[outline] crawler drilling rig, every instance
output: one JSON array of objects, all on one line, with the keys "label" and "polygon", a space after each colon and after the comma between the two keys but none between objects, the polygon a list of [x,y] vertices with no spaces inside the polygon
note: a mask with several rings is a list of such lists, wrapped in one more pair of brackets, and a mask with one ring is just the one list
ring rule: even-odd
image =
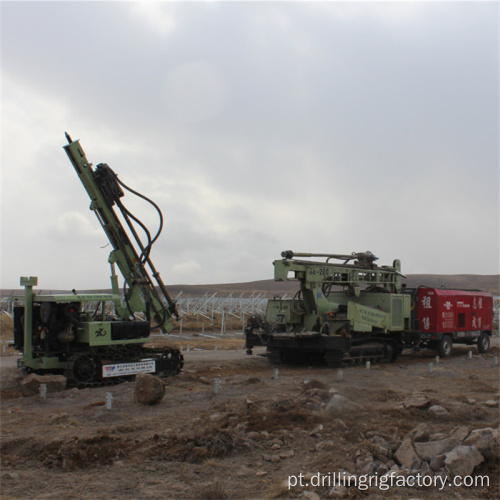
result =
[{"label": "crawler drilling rig", "polygon": [[[140,372],[162,375],[175,375],[183,368],[183,356],[178,350],[171,348],[154,349],[146,347],[152,329],[159,328],[166,334],[173,329],[172,317],[178,318],[178,311],[151,259],[151,250],[162,229],[163,217],[157,205],[146,197],[125,185],[107,164],[101,163],[94,170],[78,140],[74,141],[66,134],[68,143],[63,147],[68,157],[91,200],[90,209],[94,212],[112,247],[108,261],[111,267],[111,293],[77,293],[54,295],[40,295],[32,288],[38,284],[38,277],[21,277],[21,286],[25,287],[24,304],[14,307],[14,347],[24,354],[18,365],[28,372],[51,373],[63,373],[70,383],[83,387],[113,383]],[[122,201],[124,190],[133,193],[154,206],[159,215],[160,223],[157,233],[153,237],[145,225],[125,207]],[[124,283],[120,290],[116,266],[122,274]],[[138,227],[146,234],[146,241],[141,240],[138,234]],[[90,311],[83,306],[89,303],[98,304]]]},{"label": "crawler drilling rig", "polygon": [[[249,355],[254,346],[266,345],[268,358],[274,363],[324,359],[329,366],[336,367],[344,363],[375,362],[389,362],[394,361],[403,342],[411,340],[404,337],[410,326],[411,296],[402,293],[402,277],[400,261],[394,260],[393,265],[380,267],[375,264],[377,258],[370,252],[354,253],[350,255],[299,253],[283,251],[281,260],[274,261],[275,281],[298,280],[300,288],[292,299],[276,298],[268,301],[265,319],[255,316],[249,319],[246,329],[246,344]],[[310,258],[327,258],[324,263]]]}]

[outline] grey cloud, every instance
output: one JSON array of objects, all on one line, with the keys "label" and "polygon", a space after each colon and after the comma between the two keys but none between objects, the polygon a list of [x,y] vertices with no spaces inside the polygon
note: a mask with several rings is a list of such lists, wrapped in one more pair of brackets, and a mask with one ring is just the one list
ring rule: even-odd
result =
[{"label": "grey cloud", "polygon": [[[177,269],[168,280],[185,281],[181,270],[199,266],[201,282],[262,279],[273,275],[271,262],[285,247],[305,251],[346,252],[370,249],[387,262],[401,256],[405,271],[498,273],[498,5],[493,3],[422,3],[259,2],[157,3],[148,17],[141,4],[114,2],[9,2],[2,5],[2,72],[8,91],[2,94],[9,110],[3,116],[4,149],[2,163],[23,173],[23,184],[12,170],[4,176],[10,188],[4,190],[4,203],[18,203],[17,221],[3,223],[2,238],[30,243],[29,231],[55,231],[60,213],[88,211],[88,199],[61,150],[64,128],[80,139],[92,162],[108,162],[127,184],[156,200],[166,215],[164,239],[158,242],[158,269]],[[484,260],[471,262],[469,258],[479,241],[490,249]],[[86,262],[85,249],[74,245],[67,259]],[[82,281],[92,281],[89,270],[81,269]],[[30,260],[30,254],[17,251],[16,260]],[[10,260],[12,250],[7,247],[3,253]],[[36,205],[36,217],[30,212],[29,206]],[[20,219],[26,231],[19,235]],[[11,283],[18,278],[4,273]]]}]

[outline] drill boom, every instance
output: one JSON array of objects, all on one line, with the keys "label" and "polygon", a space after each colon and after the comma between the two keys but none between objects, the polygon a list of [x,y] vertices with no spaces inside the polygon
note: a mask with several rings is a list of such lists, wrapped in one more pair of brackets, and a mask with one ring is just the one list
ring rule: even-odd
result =
[{"label": "drill boom", "polygon": [[[152,316],[159,327],[165,332],[170,331],[173,327],[171,316],[178,317],[175,301],[171,298],[165,286],[151,260],[149,254],[152,242],[157,238],[159,234],[151,242],[149,233],[145,227],[122,206],[120,199],[124,194],[117,176],[107,164],[99,164],[95,171],[87,158],[78,140],[72,141],[70,136],[66,134],[68,144],[63,147],[91,200],[90,209],[94,211],[113,248],[108,260],[112,267],[116,263],[125,281],[124,305],[116,307],[117,313],[124,319],[130,317],[136,312],[144,312],[148,318]],[[140,256],[137,251],[113,208],[116,203],[123,215],[141,250]],[[144,246],[139,239],[131,222],[130,217],[140,224],[147,234],[148,238],[148,245]],[[168,306],[164,305],[145,266],[146,262]],[[112,280],[113,289],[117,288],[117,277],[113,275]]]}]

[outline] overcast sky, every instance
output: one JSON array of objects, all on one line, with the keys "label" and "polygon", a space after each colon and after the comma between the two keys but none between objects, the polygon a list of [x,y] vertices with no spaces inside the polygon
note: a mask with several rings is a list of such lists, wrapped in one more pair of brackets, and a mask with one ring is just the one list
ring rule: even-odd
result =
[{"label": "overcast sky", "polygon": [[[225,283],[273,278],[273,262],[286,249],[305,252],[348,253],[370,250],[386,265],[399,257],[404,273],[499,274],[499,5],[495,2],[205,2],[1,2],[2,150],[1,288],[18,288],[20,275],[38,275],[40,288],[98,288],[109,287],[108,242],[89,206],[89,199],[63,149],[65,132],[78,139],[93,165],[106,161],[126,184],[152,198],[163,210],[165,228],[151,255],[166,284]],[[128,194],[122,201],[154,230],[158,220],[151,209]]]}]

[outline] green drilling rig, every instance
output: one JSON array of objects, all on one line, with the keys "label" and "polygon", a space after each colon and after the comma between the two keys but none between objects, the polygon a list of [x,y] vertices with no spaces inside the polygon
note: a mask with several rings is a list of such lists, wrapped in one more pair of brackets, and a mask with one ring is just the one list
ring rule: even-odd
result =
[{"label": "green drilling rig", "polygon": [[[265,319],[255,315],[250,318],[245,329],[247,353],[251,355],[253,346],[267,346],[267,356],[272,363],[325,360],[330,367],[338,367],[345,363],[378,362],[390,362],[395,360],[403,344],[412,342],[408,336],[411,314],[411,295],[403,293],[401,265],[399,260],[394,260],[392,266],[378,266],[375,262],[377,258],[370,252],[344,254],[298,253],[286,251],[281,253],[282,259],[274,261],[275,281],[296,280],[300,288],[292,299],[276,298],[268,301]],[[313,260],[318,258],[327,259],[323,261]]]},{"label": "green drilling rig", "polygon": [[[49,295],[38,294],[34,288],[38,283],[37,277],[21,277],[20,284],[25,287],[23,304],[14,307],[14,347],[23,353],[18,366],[28,372],[64,374],[73,385],[85,387],[115,383],[141,372],[163,375],[175,375],[183,368],[183,356],[178,350],[170,348],[154,349],[147,346],[152,330],[158,328],[165,334],[173,329],[173,319],[179,317],[175,301],[170,296],[151,259],[151,250],[163,227],[163,217],[157,205],[146,197],[125,185],[107,164],[101,163],[95,169],[88,160],[78,140],[74,141],[66,134],[67,142],[64,149],[91,200],[90,209],[94,212],[112,247],[108,261],[111,268],[111,293],[81,294],[73,290],[72,294]],[[157,210],[160,221],[159,228],[153,237],[144,224],[126,208],[122,201],[124,190],[138,196],[149,203]],[[86,310],[84,305],[90,303],[97,304],[93,311]],[[119,286],[117,267],[123,278],[123,287]],[[145,241],[139,237],[138,227],[146,236]]]}]

